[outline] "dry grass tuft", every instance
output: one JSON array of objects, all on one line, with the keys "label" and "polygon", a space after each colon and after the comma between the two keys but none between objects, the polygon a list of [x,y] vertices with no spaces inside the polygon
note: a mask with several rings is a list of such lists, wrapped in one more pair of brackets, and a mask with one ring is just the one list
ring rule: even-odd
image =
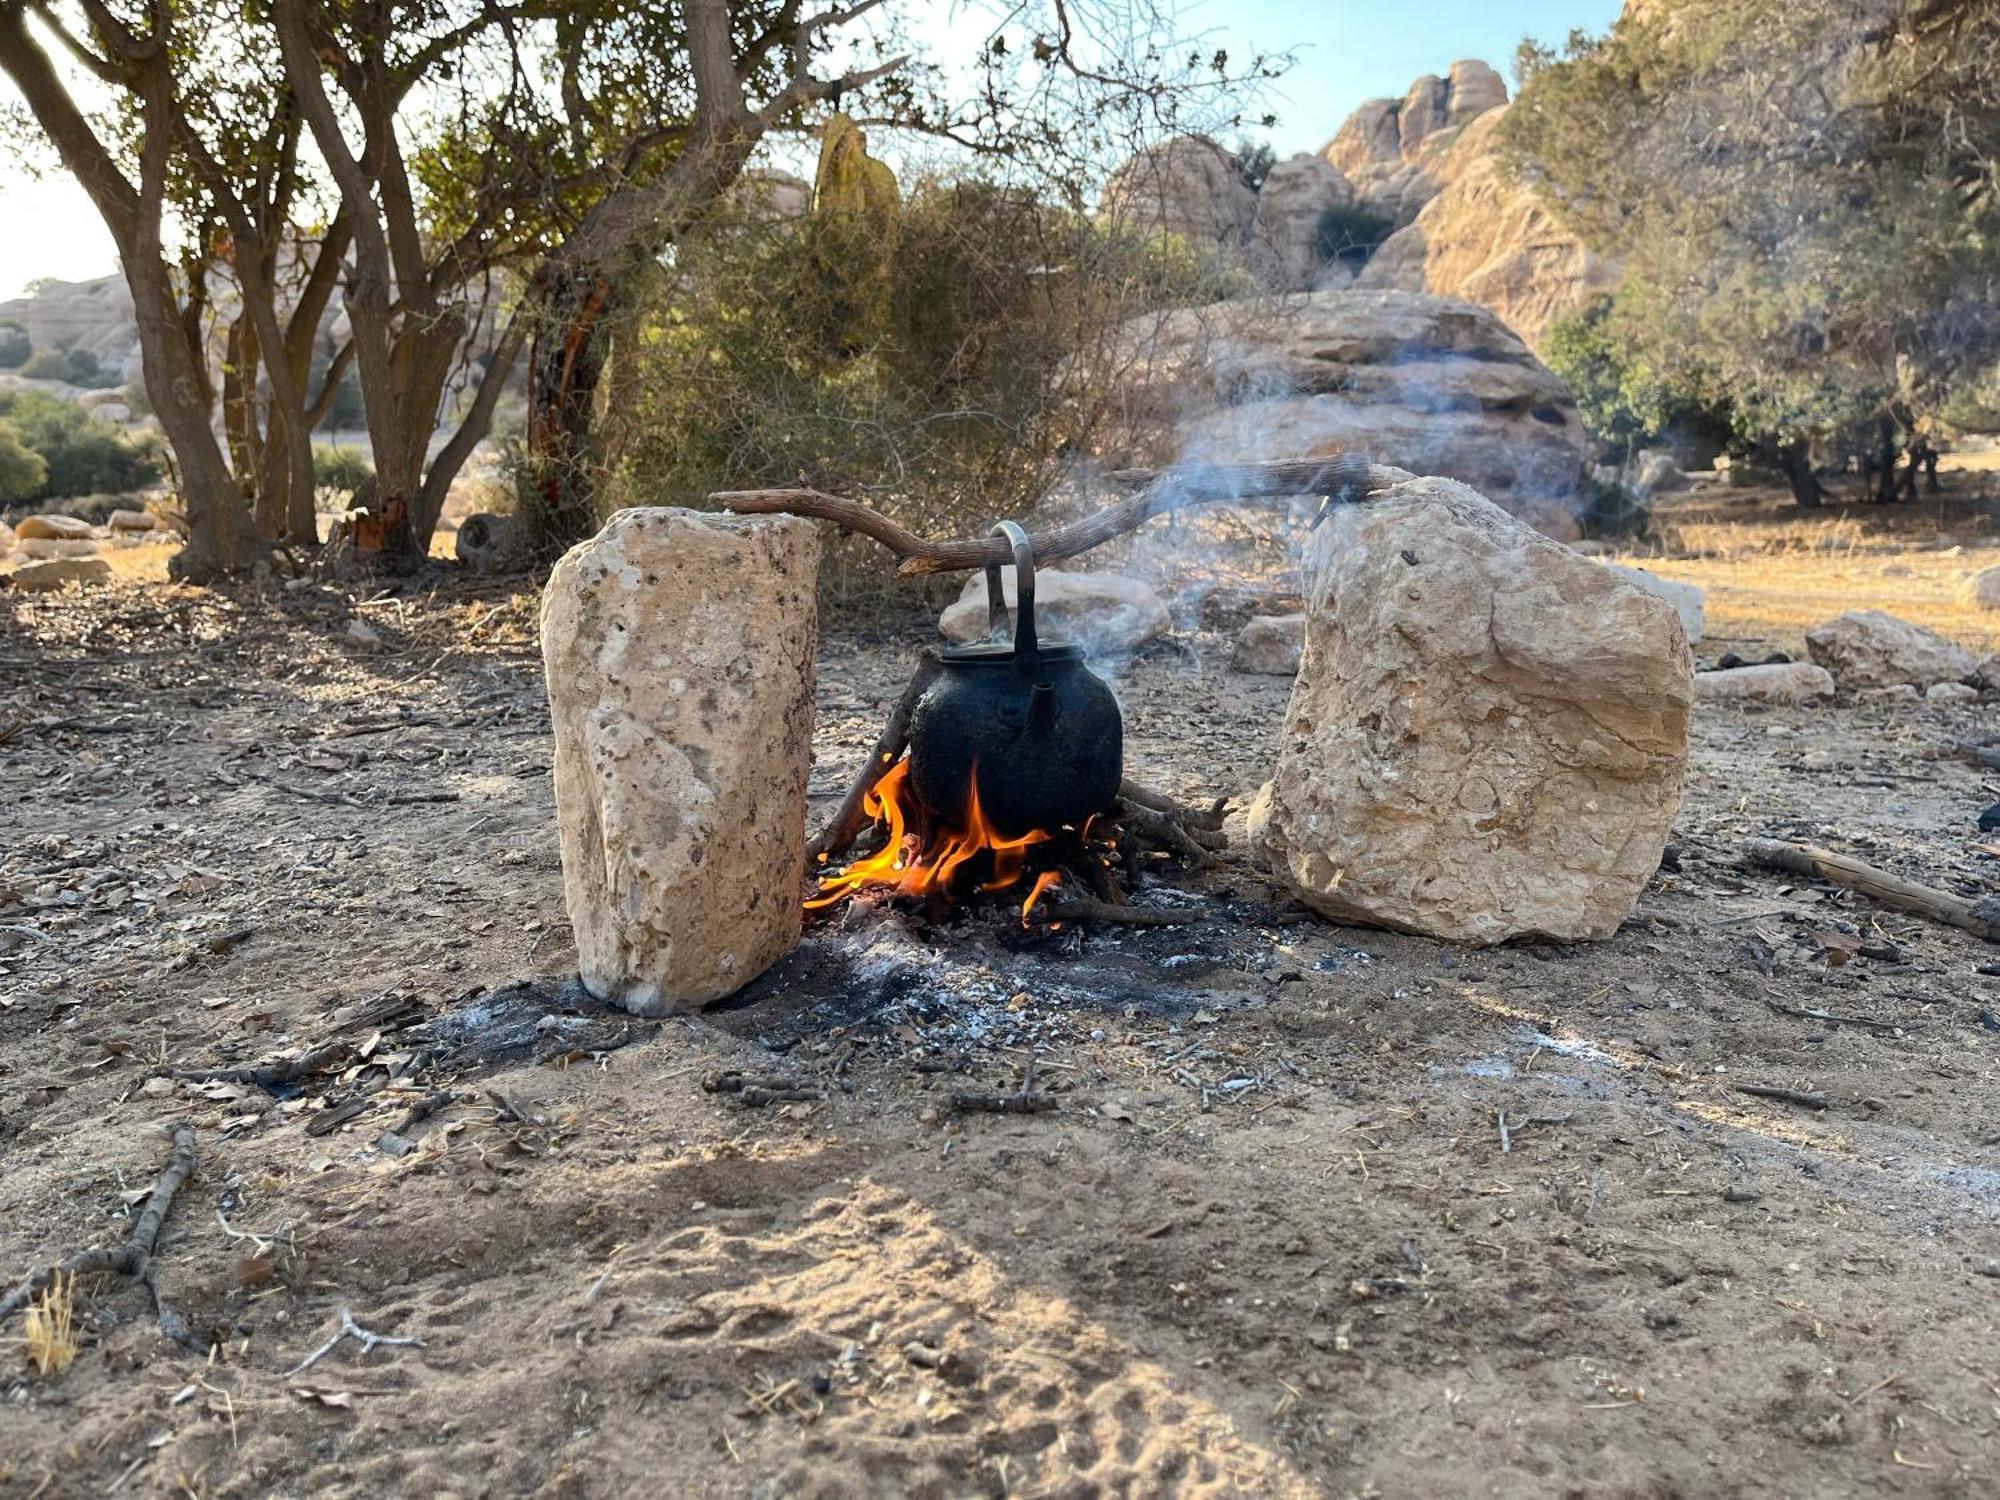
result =
[{"label": "dry grass tuft", "polygon": [[74,1324],[75,1298],[75,1277],[58,1274],[50,1285],[26,1308],[24,1328],[28,1358],[42,1377],[58,1376],[72,1364],[81,1347]]}]

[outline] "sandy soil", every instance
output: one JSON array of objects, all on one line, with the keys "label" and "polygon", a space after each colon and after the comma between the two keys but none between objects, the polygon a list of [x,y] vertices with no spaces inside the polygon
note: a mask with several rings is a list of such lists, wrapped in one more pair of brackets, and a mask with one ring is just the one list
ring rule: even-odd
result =
[{"label": "sandy soil", "polygon": [[[390,1150],[376,1143],[426,1085],[374,1087],[439,1028],[494,1015],[503,985],[570,971],[529,599],[492,586],[358,599],[326,589],[230,597],[132,583],[95,594],[0,600],[0,1274],[117,1237],[166,1154],[165,1123],[193,1123],[201,1162],[163,1237],[157,1286],[212,1351],[198,1358],[164,1341],[142,1291],[107,1280],[85,1289],[75,1365],[45,1379],[11,1345],[0,1368],[0,1495],[1383,1495],[1969,1495],[2000,1487],[2000,1137],[1994,1124],[2000,952],[1962,933],[1737,867],[1743,837],[1805,836],[1970,894],[2000,886],[2000,849],[1972,821],[2000,786],[1933,747],[1994,729],[1994,706],[1704,712],[1674,859],[1610,943],[1482,951],[1321,925],[1233,866],[1195,885],[1220,915],[1194,934],[1001,942],[856,911],[831,933],[871,988],[816,984],[639,1033],[530,997],[529,1058],[447,1079],[455,1099]],[[1228,673],[1226,640],[1197,633],[1157,647],[1123,677],[1133,766],[1171,791],[1247,793],[1264,774],[1288,683]],[[816,808],[825,811],[906,674],[917,633],[886,630],[825,643]],[[343,1037],[353,1060],[295,1091],[165,1076],[269,1058]],[[955,1114],[953,1089],[1014,1087],[1031,1057],[1060,1109],[1031,1116]],[[823,1097],[756,1108],[701,1084],[728,1068],[783,1074]],[[310,1356],[346,1311],[366,1329],[422,1342]],[[1822,1092],[1824,1111],[1740,1093],[1740,1082]],[[349,1094],[358,1117],[321,1137],[307,1123]]]}]

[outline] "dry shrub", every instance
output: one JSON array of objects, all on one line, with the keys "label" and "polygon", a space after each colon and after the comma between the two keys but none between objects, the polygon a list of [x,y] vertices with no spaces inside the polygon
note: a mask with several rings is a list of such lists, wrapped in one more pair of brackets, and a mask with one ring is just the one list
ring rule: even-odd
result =
[{"label": "dry shrub", "polygon": [[47,1288],[32,1301],[25,1312],[24,1337],[28,1358],[40,1375],[46,1378],[59,1375],[72,1364],[81,1347],[74,1323],[75,1299],[75,1278],[58,1273]]}]

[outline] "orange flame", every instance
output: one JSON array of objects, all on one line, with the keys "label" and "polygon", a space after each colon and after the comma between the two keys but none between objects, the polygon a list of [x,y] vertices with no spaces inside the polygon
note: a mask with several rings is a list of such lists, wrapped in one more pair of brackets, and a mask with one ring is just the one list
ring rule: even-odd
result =
[{"label": "orange flame", "polygon": [[[993,873],[978,889],[991,892],[1007,889],[1023,878],[1028,850],[1055,837],[1050,831],[1033,830],[1014,839],[1001,835],[986,818],[980,802],[975,767],[969,792],[966,829],[939,829],[920,850],[910,829],[907,809],[909,761],[900,760],[864,798],[863,810],[885,829],[886,837],[881,849],[852,863],[839,873],[821,876],[816,894],[805,902],[807,911],[828,908],[860,889],[882,889],[909,896],[947,894],[957,873],[984,852],[992,855]],[[1039,875],[1022,910],[1022,919],[1059,876],[1054,871]]]}]

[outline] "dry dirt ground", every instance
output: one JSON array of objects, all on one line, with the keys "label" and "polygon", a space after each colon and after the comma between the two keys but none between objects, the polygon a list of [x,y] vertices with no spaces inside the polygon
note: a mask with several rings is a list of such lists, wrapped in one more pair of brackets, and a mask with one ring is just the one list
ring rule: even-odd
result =
[{"label": "dry dirt ground", "polygon": [[[1192,932],[1009,939],[856,909],[817,940],[829,961],[718,1013],[635,1029],[566,1004],[554,988],[572,967],[551,827],[549,750],[528,595],[455,585],[362,598],[328,589],[220,595],[131,583],[93,594],[0,599],[0,1277],[120,1236],[167,1153],[166,1125],[193,1124],[200,1165],[167,1219],[155,1280],[203,1352],[167,1343],[141,1288],[100,1277],[78,1296],[79,1354],[58,1376],[28,1366],[16,1317],[0,1333],[0,1495],[307,1496],[1976,1495],[2000,1491],[2000,948],[1845,896],[1738,867],[1737,844],[1755,834],[1806,837],[1972,895],[2000,889],[2000,849],[1973,822],[2000,785],[1934,747],[1994,731],[1995,706],[1703,711],[1675,854],[1612,942],[1481,951],[1319,924],[1238,865],[1183,881],[1215,914]],[[1156,647],[1123,674],[1132,766],[1170,791],[1247,793],[1266,772],[1287,683],[1228,672],[1226,636],[1193,632]],[[825,641],[815,815],[823,814],[903,681],[921,631]],[[175,1079],[171,1072],[267,1061],[332,1040],[352,1050],[300,1086]],[[953,1091],[1016,1087],[1032,1058],[1050,1113],[959,1114]],[[728,1069],[784,1076],[812,1098],[753,1106],[702,1081]],[[481,1069],[451,1047],[510,1024],[514,1059]],[[402,1344],[324,1346],[344,1315]],[[1823,1110],[1738,1091],[1743,1083],[1823,1094]],[[417,1098],[450,1092],[431,1119],[385,1136]],[[328,1134],[306,1127],[342,1099],[359,1108]]]}]

